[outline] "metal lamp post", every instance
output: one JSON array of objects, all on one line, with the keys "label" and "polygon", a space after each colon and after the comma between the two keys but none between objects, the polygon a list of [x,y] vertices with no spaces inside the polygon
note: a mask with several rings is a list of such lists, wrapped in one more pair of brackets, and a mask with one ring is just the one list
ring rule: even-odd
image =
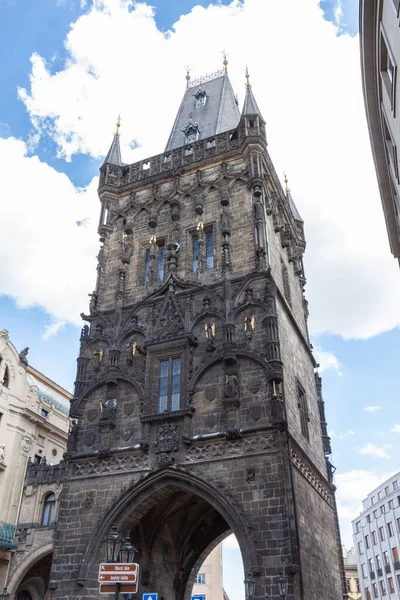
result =
[{"label": "metal lamp post", "polygon": [[278,589],[280,596],[284,599],[286,598],[288,590],[288,581],[287,577],[282,574],[284,573],[281,573],[277,581]]},{"label": "metal lamp post", "polygon": [[[106,560],[107,563],[133,563],[135,554],[137,550],[131,543],[129,535],[126,538],[124,544],[122,544],[123,541],[119,535],[116,525],[114,524],[111,529],[111,533],[105,538]],[[115,600],[118,600],[120,591],[120,583],[116,582]]]},{"label": "metal lamp post", "polygon": [[245,594],[246,600],[252,600],[255,590],[255,585],[256,583],[254,579],[251,574],[252,573],[248,573],[244,581],[245,590]]}]

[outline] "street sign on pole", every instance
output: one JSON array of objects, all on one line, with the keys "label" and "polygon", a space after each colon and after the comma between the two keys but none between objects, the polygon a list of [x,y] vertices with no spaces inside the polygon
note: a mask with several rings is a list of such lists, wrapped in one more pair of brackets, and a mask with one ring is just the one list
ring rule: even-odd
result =
[{"label": "street sign on pole", "polygon": [[101,563],[99,566],[98,580],[100,584],[99,591],[102,594],[115,594],[117,591],[121,593],[137,593],[138,587],[139,565],[136,563]]},{"label": "street sign on pole", "polygon": [[158,593],[156,592],[152,592],[154,593],[143,593],[142,596],[142,600],[158,600]]},{"label": "street sign on pole", "polygon": [[[99,589],[99,593],[102,594],[115,594],[117,586],[117,584],[100,584]],[[138,588],[137,584],[121,584],[120,587],[120,593],[133,593],[133,594],[137,593]]]},{"label": "street sign on pole", "polygon": [[138,572],[139,565],[135,563],[100,563],[99,568],[99,574],[103,572]]}]

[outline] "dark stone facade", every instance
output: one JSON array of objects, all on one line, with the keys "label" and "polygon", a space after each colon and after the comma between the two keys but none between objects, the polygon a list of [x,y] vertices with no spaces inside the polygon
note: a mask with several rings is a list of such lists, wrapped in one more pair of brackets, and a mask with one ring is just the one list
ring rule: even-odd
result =
[{"label": "dark stone facade", "polygon": [[[129,166],[104,165],[101,170],[99,192],[101,211],[97,283],[82,332],[74,399],[71,404],[71,417],[75,419],[66,456],[67,475],[61,499],[50,585],[53,599],[79,598],[83,600],[98,598],[97,565],[104,560],[103,541],[114,521],[122,533],[129,533],[137,549],[140,568],[140,592],[156,591],[167,600],[188,600],[197,570],[211,549],[232,531],[239,541],[245,570],[256,578],[256,597],[278,598],[276,580],[283,570],[289,579],[288,599],[337,600],[346,596],[330,466],[325,457],[329,449],[320,383],[314,376],[315,363],[309,346],[302,257],[305,247],[303,222],[294,216],[267,152],[264,120],[258,115],[242,115],[238,128]],[[160,362],[169,363],[166,405],[160,408]],[[180,358],[180,372],[172,383],[172,361]],[[178,380],[179,398],[172,395]]]}]

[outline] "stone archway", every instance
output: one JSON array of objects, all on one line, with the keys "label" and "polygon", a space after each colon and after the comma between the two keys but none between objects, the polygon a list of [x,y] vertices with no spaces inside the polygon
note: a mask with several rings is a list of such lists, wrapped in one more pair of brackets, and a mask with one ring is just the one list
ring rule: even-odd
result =
[{"label": "stone archway", "polygon": [[138,549],[137,559],[140,565],[140,583],[138,594],[151,591],[158,591],[160,597],[178,600],[185,600],[189,597],[195,575],[204,558],[217,543],[232,532],[237,536],[245,568],[256,566],[257,556],[246,521],[233,502],[212,484],[182,470],[171,468],[154,473],[125,493],[109,511],[86,548],[79,579],[80,584],[93,591],[97,588],[98,564],[104,561],[103,541],[114,521],[122,534],[130,534],[132,542]]},{"label": "stone archway", "polygon": [[[37,580],[32,590],[29,586],[22,587],[22,585],[29,580],[35,579],[38,574],[44,582],[44,593],[47,588],[53,550],[53,544],[48,544],[30,553],[22,562],[13,573],[8,583],[8,590],[12,599],[22,589],[29,592],[34,600],[39,600],[37,589],[39,587]],[[42,571],[42,573],[35,573],[35,567]],[[43,564],[48,560],[49,564]]]}]

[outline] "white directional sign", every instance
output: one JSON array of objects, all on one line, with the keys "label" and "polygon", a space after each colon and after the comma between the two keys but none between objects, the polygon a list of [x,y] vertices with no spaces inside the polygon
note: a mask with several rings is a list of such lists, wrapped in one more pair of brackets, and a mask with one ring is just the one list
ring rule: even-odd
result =
[{"label": "white directional sign", "polygon": [[142,598],[142,600],[158,600],[158,593],[156,592],[152,593],[143,593]]}]

